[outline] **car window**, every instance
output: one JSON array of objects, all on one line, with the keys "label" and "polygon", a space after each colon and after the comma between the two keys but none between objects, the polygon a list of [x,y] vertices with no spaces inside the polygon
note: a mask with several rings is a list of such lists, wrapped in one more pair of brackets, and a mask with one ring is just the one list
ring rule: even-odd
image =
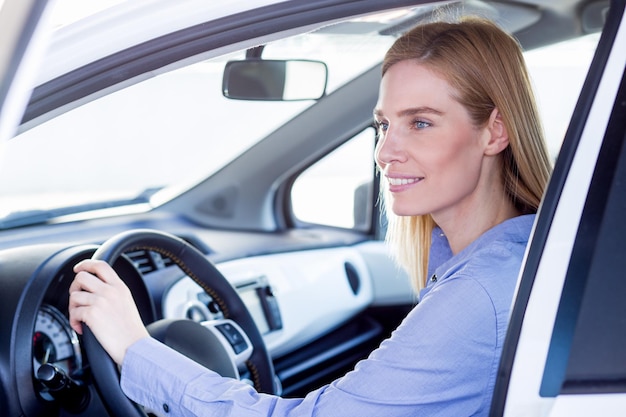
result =
[{"label": "car window", "polygon": [[[148,202],[153,194],[164,189],[183,191],[205,179],[283,124],[313,104],[313,100],[281,102],[230,100],[222,96],[222,71],[228,60],[245,58],[245,51],[198,62],[159,75],[110,94],[58,115],[50,120],[18,135],[5,145],[0,170],[0,219],[13,213],[25,213],[75,207],[77,211],[139,202]],[[275,41],[266,46],[263,58],[319,59],[328,65],[328,94],[371,67],[393,41],[394,37],[375,33],[358,36],[324,30]]]},{"label": "car window", "polygon": [[551,156],[556,159],[572,114],[601,34],[595,33],[583,37],[528,51],[524,54],[535,93],[544,129],[547,145]]},{"label": "car window", "polygon": [[373,159],[376,133],[374,128],[370,127],[360,133],[303,172],[297,179],[292,187],[291,198],[293,214],[298,221],[366,231],[370,229],[373,209],[374,176],[375,172]]}]

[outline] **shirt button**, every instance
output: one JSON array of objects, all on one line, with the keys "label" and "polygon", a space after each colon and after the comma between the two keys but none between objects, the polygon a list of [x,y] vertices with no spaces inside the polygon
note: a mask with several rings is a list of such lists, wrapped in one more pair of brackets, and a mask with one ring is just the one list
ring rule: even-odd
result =
[{"label": "shirt button", "polygon": [[169,413],[169,408],[168,404],[164,403],[163,405],[163,409],[165,413]]},{"label": "shirt button", "polygon": [[435,282],[437,282],[437,278],[436,274],[433,274],[430,279],[430,281],[434,283]]}]

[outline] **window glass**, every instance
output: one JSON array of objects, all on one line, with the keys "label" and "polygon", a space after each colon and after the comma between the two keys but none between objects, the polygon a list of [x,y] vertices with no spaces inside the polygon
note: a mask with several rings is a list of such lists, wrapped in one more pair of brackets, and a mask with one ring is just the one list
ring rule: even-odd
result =
[{"label": "window glass", "polygon": [[375,132],[374,128],[368,128],[319,161],[301,174],[293,185],[291,196],[293,214],[299,220],[305,222],[345,228],[354,228],[360,230],[369,230],[373,209],[374,161]]},{"label": "window glass", "polygon": [[[280,102],[264,101],[229,100],[222,96],[222,80],[223,68],[228,60],[245,58],[245,51],[196,63],[161,74],[84,104],[20,134],[5,144],[0,165],[0,219],[24,213],[51,211],[69,214],[85,210],[147,202],[154,193],[170,188],[168,195],[181,192],[207,178],[282,125],[316,102],[312,100]],[[393,41],[393,37],[375,33],[363,35],[339,34],[320,31],[279,40],[267,45],[263,53],[264,58],[318,59],[326,63],[329,75],[326,93],[330,94],[355,76],[369,69]]]},{"label": "window glass", "polygon": [[601,34],[597,33],[572,40],[529,51],[524,54],[525,59],[530,75],[544,129],[548,149],[552,158],[556,159],[566,132],[572,114]]}]

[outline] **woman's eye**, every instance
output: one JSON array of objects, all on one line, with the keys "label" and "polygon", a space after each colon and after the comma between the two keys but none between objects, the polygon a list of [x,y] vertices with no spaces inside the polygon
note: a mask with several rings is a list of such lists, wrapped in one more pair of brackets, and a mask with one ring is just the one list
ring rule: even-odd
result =
[{"label": "woman's eye", "polygon": [[432,125],[428,122],[421,120],[417,120],[413,122],[416,129],[423,129],[428,127]]},{"label": "woman's eye", "polygon": [[377,122],[377,127],[380,132],[384,132],[388,130],[388,123],[384,122]]}]

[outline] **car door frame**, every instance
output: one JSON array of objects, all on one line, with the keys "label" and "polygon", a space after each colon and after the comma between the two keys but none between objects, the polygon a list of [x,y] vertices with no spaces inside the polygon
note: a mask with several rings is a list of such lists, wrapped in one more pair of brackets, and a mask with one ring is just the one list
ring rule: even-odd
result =
[{"label": "car door frame", "polygon": [[[614,0],[583,88],[568,129],[537,219],[516,294],[492,403],[491,416],[558,415],[566,408],[554,406],[565,398],[560,392],[549,394],[541,391],[545,378],[554,377],[549,369],[550,349],[554,350],[557,340],[559,313],[567,303],[571,303],[571,292],[567,292],[567,282],[580,266],[574,245],[591,244],[580,227],[584,214],[603,217],[602,207],[591,208],[587,197],[592,183],[602,172],[603,167],[598,164],[601,148],[615,141],[623,141],[624,135],[623,126],[614,126],[624,117],[626,101],[621,95],[624,89],[624,69],[626,58],[626,20],[624,0]],[[589,394],[582,401],[579,395],[567,395],[566,402],[593,406],[594,399]],[[626,407],[626,393],[622,393],[610,399]],[[606,393],[598,393],[600,401],[606,401]],[[571,346],[567,345],[561,354],[568,355]],[[596,210],[596,213],[589,214],[589,210]]]},{"label": "car door frame", "polygon": [[42,58],[46,41],[47,20],[48,0],[5,0],[0,5],[0,143],[12,137],[21,119],[32,91],[38,61]]}]

